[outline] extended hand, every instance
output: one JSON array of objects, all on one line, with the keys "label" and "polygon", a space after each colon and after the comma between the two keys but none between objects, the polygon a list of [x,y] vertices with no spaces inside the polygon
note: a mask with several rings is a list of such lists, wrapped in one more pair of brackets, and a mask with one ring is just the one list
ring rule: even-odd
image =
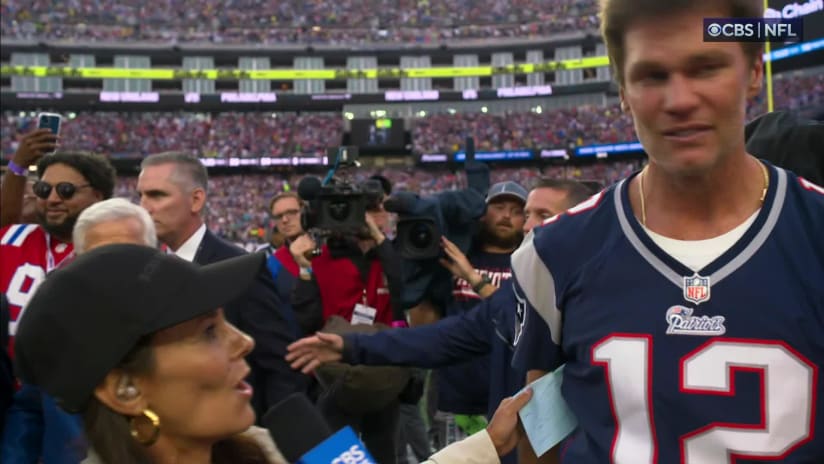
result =
[{"label": "extended hand", "polygon": [[323,364],[342,360],[343,339],[340,335],[318,332],[316,335],[303,338],[291,344],[287,348],[288,352],[285,358],[290,364],[293,369],[299,369],[305,374],[309,374],[316,368]]},{"label": "extended hand", "polygon": [[486,429],[499,456],[503,456],[513,450],[522,437],[524,432],[519,424],[518,413],[529,401],[532,396],[532,389],[528,388],[515,396],[506,398],[502,401]]},{"label": "extended hand", "polygon": [[466,280],[471,285],[475,285],[483,278],[475,271],[474,267],[467,258],[456,245],[445,237],[442,237],[442,246],[449,259],[440,259],[440,264],[450,271],[455,277]]}]

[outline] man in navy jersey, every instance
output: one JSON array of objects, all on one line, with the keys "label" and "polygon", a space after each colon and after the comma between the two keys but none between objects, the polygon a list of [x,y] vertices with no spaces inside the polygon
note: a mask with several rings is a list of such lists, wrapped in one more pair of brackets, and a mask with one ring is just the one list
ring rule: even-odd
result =
[{"label": "man in navy jersey", "polygon": [[579,421],[579,428],[558,448],[547,453],[548,461],[583,464],[618,463],[746,464],[769,460],[792,464],[824,462],[824,403],[819,379],[824,350],[824,189],[762,161],[745,152],[744,129],[746,101],[758,93],[762,83],[761,47],[758,43],[703,42],[703,18],[763,16],[759,0],[602,0],[601,7],[602,30],[625,110],[633,116],[636,131],[650,159],[645,169],[535,229],[512,258],[513,282],[525,312],[513,364],[528,371],[528,381],[565,364],[562,394]]}]

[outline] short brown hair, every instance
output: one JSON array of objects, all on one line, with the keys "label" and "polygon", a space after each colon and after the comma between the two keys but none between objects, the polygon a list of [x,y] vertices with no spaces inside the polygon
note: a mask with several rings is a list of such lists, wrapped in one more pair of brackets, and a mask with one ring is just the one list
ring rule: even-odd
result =
[{"label": "short brown hair", "polygon": [[286,198],[293,198],[297,201],[300,208],[303,208],[304,204],[303,200],[300,197],[297,192],[289,191],[279,193],[272,198],[269,204],[269,212],[271,213],[273,209],[275,204],[279,201]]},{"label": "short brown hair", "polygon": [[541,178],[534,184],[533,189],[546,188],[567,192],[566,203],[566,209],[570,208],[588,199],[594,192],[586,185],[573,179],[563,179]]},{"label": "short brown hair", "polygon": [[[729,18],[763,17],[763,5],[761,0],[600,0],[599,16],[601,33],[606,46],[612,71],[619,85],[623,86],[624,82],[623,67],[625,60],[624,38],[629,27],[638,21],[653,18],[673,16],[688,11],[704,7],[726,7]],[[761,52],[763,48],[761,43],[753,42],[741,43],[745,53],[753,62]]]}]

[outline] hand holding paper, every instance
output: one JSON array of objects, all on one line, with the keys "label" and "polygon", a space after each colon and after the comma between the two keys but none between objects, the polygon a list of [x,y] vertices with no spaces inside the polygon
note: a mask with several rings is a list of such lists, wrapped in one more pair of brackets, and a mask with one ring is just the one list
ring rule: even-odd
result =
[{"label": "hand holding paper", "polygon": [[561,395],[561,388],[564,366],[563,366],[531,383],[528,387],[533,390],[533,397],[519,412],[527,437],[537,456],[541,456],[551,449],[572,432],[577,426],[577,420],[569,409]]}]

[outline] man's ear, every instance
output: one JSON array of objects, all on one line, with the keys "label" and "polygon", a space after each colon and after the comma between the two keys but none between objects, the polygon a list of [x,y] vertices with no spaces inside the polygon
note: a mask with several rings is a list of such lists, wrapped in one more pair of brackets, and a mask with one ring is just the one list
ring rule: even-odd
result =
[{"label": "man's ear", "polygon": [[108,374],[100,385],[95,389],[94,394],[96,398],[111,409],[118,413],[128,416],[139,416],[147,406],[148,402],[141,389],[136,385],[133,377],[120,370],[113,370]]},{"label": "man's ear", "polygon": [[631,113],[629,106],[626,102],[623,86],[619,88],[620,107],[623,112],[627,113]]},{"label": "man's ear", "polygon": [[200,214],[205,206],[206,202],[206,192],[201,188],[196,188],[191,192],[192,204],[192,212],[195,213]]},{"label": "man's ear", "polygon": [[754,98],[760,94],[763,86],[765,76],[764,75],[764,67],[763,56],[759,53],[757,57],[753,61],[752,67],[750,71],[750,78],[748,85],[747,94],[748,98]]}]

